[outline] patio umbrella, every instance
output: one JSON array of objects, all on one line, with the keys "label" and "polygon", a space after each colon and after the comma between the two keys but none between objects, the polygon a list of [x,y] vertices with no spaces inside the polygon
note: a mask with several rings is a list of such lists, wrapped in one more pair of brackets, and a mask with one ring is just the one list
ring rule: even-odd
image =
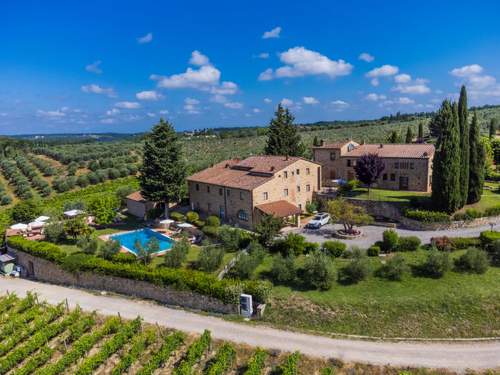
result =
[{"label": "patio umbrella", "polygon": [[191,224],[187,223],[180,223],[176,225],[178,226],[176,227],[183,228],[191,228],[195,227]]},{"label": "patio umbrella", "polygon": [[18,223],[13,225],[9,228],[11,229],[16,230],[26,230],[28,227],[28,225],[23,223]]},{"label": "patio umbrella", "polygon": [[35,229],[42,228],[46,223],[44,222],[35,221],[30,223],[27,225],[33,229]]},{"label": "patio umbrella", "polygon": [[51,218],[47,216],[40,216],[38,217],[33,221],[36,222],[45,222],[49,220]]}]

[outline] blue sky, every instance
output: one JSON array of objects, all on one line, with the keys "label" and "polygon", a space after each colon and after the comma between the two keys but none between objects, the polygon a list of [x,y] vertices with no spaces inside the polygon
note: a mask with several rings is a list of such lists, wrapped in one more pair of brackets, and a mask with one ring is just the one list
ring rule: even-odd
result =
[{"label": "blue sky", "polygon": [[434,110],[444,97],[454,97],[461,83],[467,83],[471,105],[500,104],[500,28],[498,24],[500,2],[430,1],[310,1],[189,1],[22,1],[6,0],[0,6],[0,134],[78,132],[135,132],[147,130],[161,116],[172,121],[178,130],[208,127],[266,125],[279,101],[291,108],[299,123],[325,120],[374,118],[390,113]]}]

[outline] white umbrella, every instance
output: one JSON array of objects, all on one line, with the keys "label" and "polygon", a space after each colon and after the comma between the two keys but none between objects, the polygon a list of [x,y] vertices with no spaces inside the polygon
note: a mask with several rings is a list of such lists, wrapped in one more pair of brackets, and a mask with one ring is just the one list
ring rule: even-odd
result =
[{"label": "white umbrella", "polygon": [[11,229],[16,230],[26,230],[28,227],[28,225],[23,223],[18,223],[13,225],[9,228]]},{"label": "white umbrella", "polygon": [[43,228],[42,227],[47,223],[43,222],[35,221],[28,224],[28,226],[29,226],[33,229]]},{"label": "white umbrella", "polygon": [[36,222],[45,222],[49,220],[51,218],[47,216],[40,216],[38,217],[33,221]]},{"label": "white umbrella", "polygon": [[73,210],[65,211],[64,214],[65,216],[70,217],[74,217],[79,215],[83,213],[83,211],[82,210],[74,209]]},{"label": "white umbrella", "polygon": [[176,225],[178,226],[176,227],[183,228],[190,228],[195,227],[191,224],[187,223],[181,223]]}]

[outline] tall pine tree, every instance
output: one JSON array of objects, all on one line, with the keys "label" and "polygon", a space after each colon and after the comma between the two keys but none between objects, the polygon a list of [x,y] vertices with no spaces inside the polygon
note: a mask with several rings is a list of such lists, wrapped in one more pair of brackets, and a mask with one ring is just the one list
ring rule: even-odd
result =
[{"label": "tall pine tree", "polygon": [[459,208],[461,203],[460,174],[460,143],[457,106],[452,104],[446,99],[432,121],[439,130],[440,135],[437,141],[435,154],[433,164],[432,191],[432,201],[435,208],[450,213],[454,212]]},{"label": "tall pine tree", "polygon": [[480,129],[476,111],[474,113],[470,129],[469,141],[470,151],[470,167],[468,189],[468,196],[467,203],[471,204],[480,201],[483,190],[485,169],[485,161],[486,155],[484,147],[480,139]]},{"label": "tall pine tree", "polygon": [[301,141],[301,138],[298,132],[297,128],[294,124],[294,118],[288,109],[279,104],[274,117],[270,123],[267,142],[265,149],[265,155],[302,156],[305,150],[305,148]]},{"label": "tall pine tree", "polygon": [[418,138],[417,142],[420,143],[424,142],[423,141],[424,128],[423,130],[424,125],[422,121],[418,123]]},{"label": "tall pine tree", "polygon": [[165,213],[165,217],[168,217],[168,212],[169,204],[180,200],[186,176],[186,167],[182,157],[182,149],[177,135],[172,125],[168,122],[161,119],[159,123],[153,127],[151,132],[146,135],[143,150],[143,163],[140,169],[140,173],[139,180],[143,197],[151,201],[164,204]]},{"label": "tall pine tree", "polygon": [[461,152],[460,155],[461,159],[460,180],[461,194],[462,198],[460,207],[463,207],[466,203],[468,199],[468,192],[469,170],[470,166],[469,159],[469,132],[468,113],[467,94],[465,86],[462,86],[458,103],[458,113],[460,136],[460,148]]},{"label": "tall pine tree", "polygon": [[408,126],[405,138],[405,143],[409,144],[412,143],[413,139],[413,132],[410,126]]}]

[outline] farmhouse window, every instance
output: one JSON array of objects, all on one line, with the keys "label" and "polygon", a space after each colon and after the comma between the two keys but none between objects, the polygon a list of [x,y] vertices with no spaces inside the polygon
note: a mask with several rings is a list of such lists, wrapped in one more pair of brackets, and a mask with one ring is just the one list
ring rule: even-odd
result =
[{"label": "farmhouse window", "polygon": [[263,200],[268,200],[268,192],[263,192]]},{"label": "farmhouse window", "polygon": [[296,174],[299,175],[300,173],[300,169],[296,169]]},{"label": "farmhouse window", "polygon": [[414,169],[414,164],[412,161],[410,164],[410,169]]},{"label": "farmhouse window", "polygon": [[230,196],[230,191],[228,188],[226,191],[226,195],[229,196]]},{"label": "farmhouse window", "polygon": [[288,178],[288,172],[286,171],[284,171],[284,178]]},{"label": "farmhouse window", "polygon": [[297,192],[300,192],[301,190],[301,189],[300,185],[297,185]]},{"label": "farmhouse window", "polygon": [[197,184],[195,185],[196,191],[199,191],[199,184]]},{"label": "farmhouse window", "polygon": [[395,181],[395,174],[390,174],[390,179],[391,181]]},{"label": "farmhouse window", "polygon": [[207,193],[210,193],[210,186],[207,186]]},{"label": "farmhouse window", "polygon": [[223,193],[223,189],[221,188],[219,188],[219,195],[221,195],[222,197]]},{"label": "farmhouse window", "polygon": [[243,192],[241,191],[239,192],[240,200],[243,200],[244,199],[243,194]]},{"label": "farmhouse window", "polygon": [[352,161],[351,163],[351,159],[347,159],[347,167],[351,167]]},{"label": "farmhouse window", "polygon": [[399,169],[399,162],[395,162],[394,167],[395,169]]},{"label": "farmhouse window", "polygon": [[306,186],[306,192],[309,192],[310,190],[310,186],[308,183]]},{"label": "farmhouse window", "polygon": [[284,189],[284,196],[288,196],[288,189]]},{"label": "farmhouse window", "polygon": [[310,175],[310,168],[306,168],[306,175]]},{"label": "farmhouse window", "polygon": [[389,176],[385,173],[384,175],[383,173],[383,180],[386,181],[388,177]]},{"label": "farmhouse window", "polygon": [[334,152],[330,152],[330,160],[334,161],[335,159],[336,161],[336,153]]},{"label": "farmhouse window", "polygon": [[248,221],[248,216],[247,212],[243,210],[239,210],[238,213],[238,218],[239,220]]}]

